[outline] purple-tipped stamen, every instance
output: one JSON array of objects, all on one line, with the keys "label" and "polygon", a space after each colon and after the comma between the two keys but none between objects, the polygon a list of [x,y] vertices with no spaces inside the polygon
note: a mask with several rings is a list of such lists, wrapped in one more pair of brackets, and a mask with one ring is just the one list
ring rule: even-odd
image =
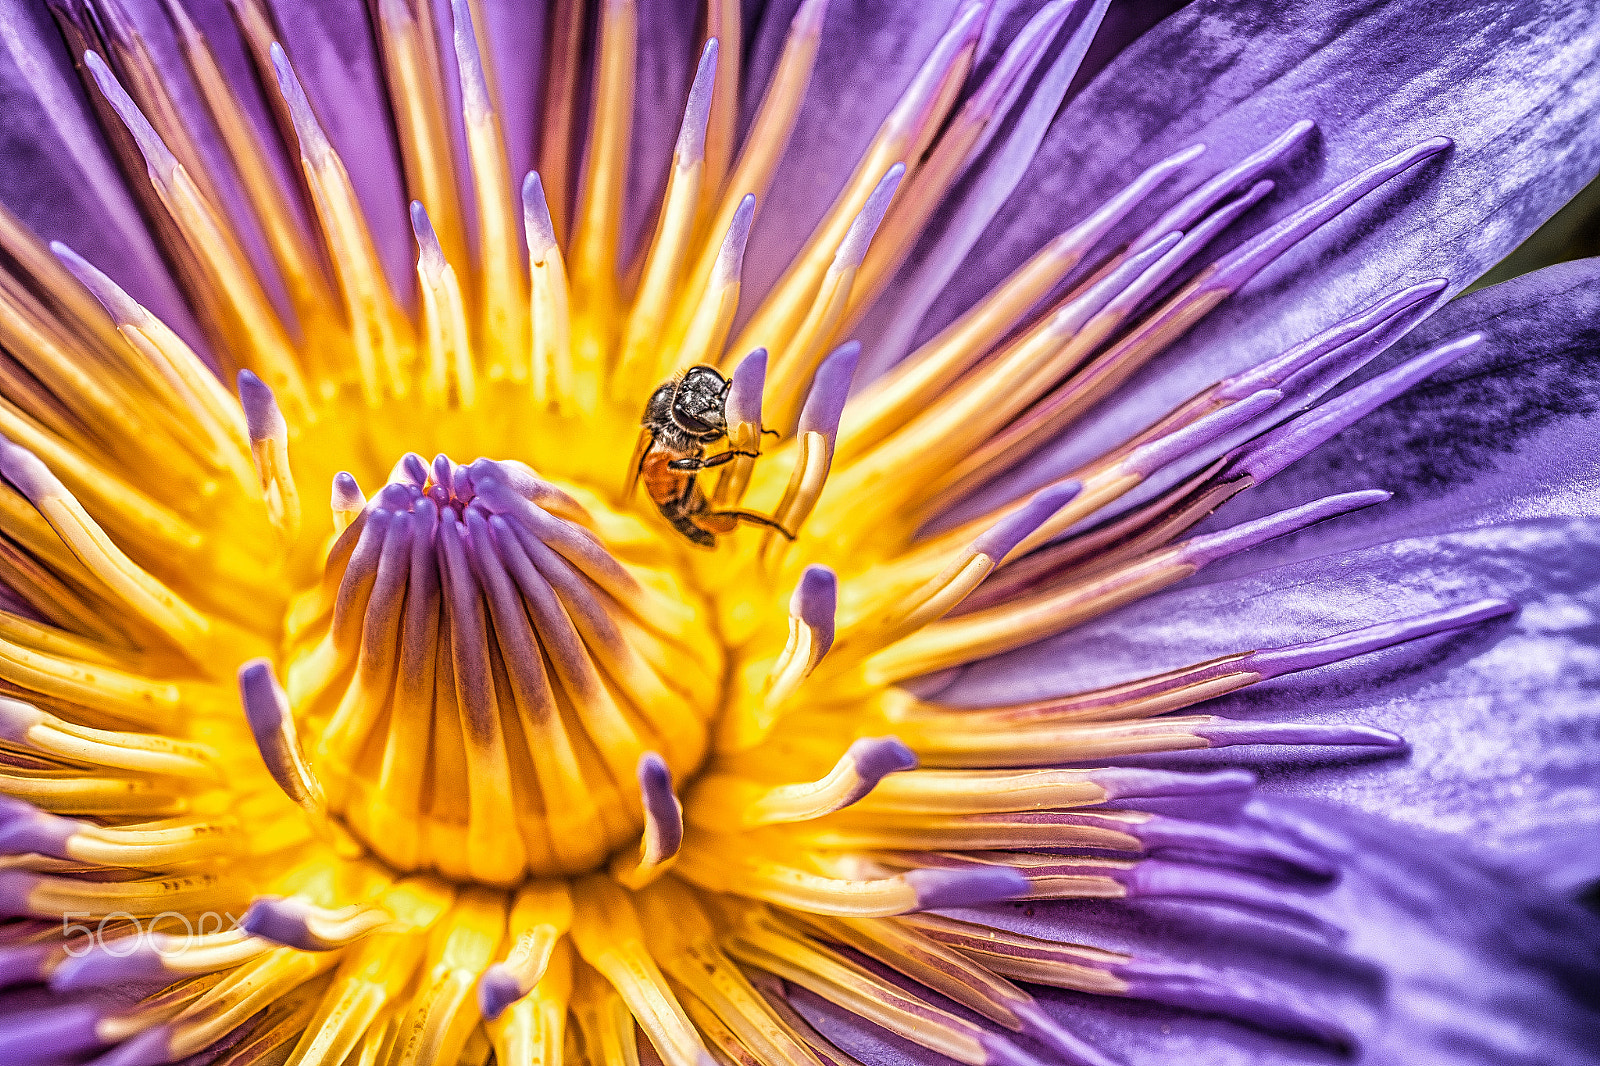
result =
[{"label": "purple-tipped stamen", "polygon": [[1029,887],[1028,879],[1018,870],[1005,866],[976,866],[958,869],[927,868],[909,871],[902,876],[916,893],[918,909],[925,910],[976,906],[1019,898],[1027,894]]},{"label": "purple-tipped stamen", "polygon": [[1238,218],[1268,194],[1274,186],[1271,181],[1261,181],[1202,220],[1191,229],[1183,233],[1181,240],[1139,276],[1137,280],[1107,305],[1106,312],[1120,317],[1128,315],[1140,304],[1159,289]]},{"label": "purple-tipped stamen", "polygon": [[[1206,151],[1205,145],[1198,144],[1182,150],[1152,165],[1076,227],[1054,239],[1051,245],[1058,245],[1063,249],[1076,249],[1081,256],[1096,244],[1154,191]],[[1173,231],[1182,232],[1183,226],[1151,227],[1147,231],[1148,238],[1129,248],[1126,254],[1128,258],[1142,256],[1154,242],[1166,239]],[[1203,211],[1194,217],[1203,217]]]},{"label": "purple-tipped stamen", "polygon": [[330,911],[316,906],[298,897],[261,896],[253,900],[239,924],[245,932],[271,942],[305,951],[316,952],[336,950],[394,923],[393,918],[384,911],[370,907],[350,907],[340,911]]},{"label": "purple-tipped stamen", "polygon": [[1086,776],[1106,792],[1105,806],[1130,805],[1141,810],[1157,811],[1157,805],[1170,805],[1174,813],[1181,811],[1184,817],[1212,821],[1226,821],[1235,818],[1254,795],[1256,777],[1247,771],[1231,770],[1207,773],[1183,773],[1131,767],[1110,767],[1090,770]]},{"label": "purple-tipped stamen", "polygon": [[44,983],[53,977],[50,967],[65,955],[65,947],[70,944],[75,952],[86,949],[87,937],[74,940],[46,941],[33,943],[11,944],[0,947],[0,990],[18,986]]},{"label": "purple-tipped stamen", "polygon": [[530,255],[535,264],[542,264],[550,252],[558,247],[553,223],[540,177],[537,172],[530,171],[524,179],[522,186],[523,215]]},{"label": "purple-tipped stamen", "polygon": [[296,132],[302,156],[315,165],[321,166],[333,155],[333,150],[280,43],[273,42],[270,47],[270,56],[278,86]]},{"label": "purple-tipped stamen", "polygon": [[1034,531],[1080,494],[1082,487],[1078,481],[1066,481],[1043,488],[1035,493],[1022,507],[1001,519],[978,536],[971,545],[970,551],[975,555],[984,555],[999,564]]},{"label": "purple-tipped stamen", "polygon": [[247,433],[252,442],[271,440],[287,440],[288,427],[271,389],[256,375],[248,370],[240,370],[237,379],[238,395],[245,414]]},{"label": "purple-tipped stamen", "polygon": [[7,796],[0,796],[0,855],[18,855],[35,854],[65,859],[71,858],[67,851],[67,844],[80,828],[81,823],[46,812],[22,800]]},{"label": "purple-tipped stamen", "polygon": [[159,988],[173,983],[176,973],[165,964],[167,956],[180,957],[185,944],[182,938],[147,933],[137,937],[137,943],[131,947],[101,944],[76,956],[69,956],[50,974],[49,983],[52,992],[65,993],[143,985]]},{"label": "purple-tipped stamen", "polygon": [[170,182],[179,166],[178,160],[164,143],[154,128],[100,56],[95,51],[86,51],[82,58],[91,75],[107,101],[127,129],[144,158],[153,180],[163,186]]},{"label": "purple-tipped stamen", "polygon": [[1238,910],[1290,921],[1326,940],[1340,940],[1345,933],[1338,925],[1311,910],[1297,892],[1278,884],[1264,883],[1258,878],[1214,867],[1164,859],[1146,859],[1122,870],[1095,868],[1122,884],[1130,898],[1180,899],[1223,904]]},{"label": "purple-tipped stamen", "polygon": [[737,207],[719,249],[711,277],[711,287],[713,291],[738,281],[741,276],[742,264],[751,230],[756,203],[754,194],[746,194]]},{"label": "purple-tipped stamen", "polygon": [[512,1005],[527,995],[528,991],[511,969],[501,962],[489,967],[479,980],[477,988],[478,1002],[481,1014],[488,1021],[495,1021]]},{"label": "purple-tipped stamen", "polygon": [[1353,724],[1318,725],[1314,724],[1239,721],[1209,717],[1204,723],[1184,726],[1185,731],[1206,741],[1212,748],[1255,744],[1272,745],[1288,745],[1365,746],[1397,751],[1409,747],[1404,738],[1391,732],[1373,727]]},{"label": "purple-tipped stamen", "polygon": [[869,794],[888,774],[915,769],[919,763],[915,755],[899,738],[891,737],[863,738],[853,742],[840,761],[840,767],[847,766],[857,779],[857,784],[837,803],[840,809],[853,805]]},{"label": "purple-tipped stamen", "polygon": [[1387,182],[1452,145],[1448,138],[1439,137],[1431,139],[1398,154],[1347,180],[1316,201],[1296,211],[1221,260],[1207,279],[1205,288],[1235,291],[1299,241]]},{"label": "purple-tipped stamen", "polygon": [[727,423],[730,427],[741,424],[761,425],[761,412],[763,391],[768,361],[768,350],[762,347],[753,350],[741,360],[732,373],[725,409]]},{"label": "purple-tipped stamen", "polygon": [[707,41],[702,51],[696,74],[691,86],[674,154],[681,166],[704,159],[705,144],[715,83],[719,42],[713,37]]},{"label": "purple-tipped stamen", "polygon": [[858,267],[865,258],[873,237],[882,221],[906,172],[905,164],[897,162],[882,177],[853,221],[835,256],[835,263],[840,266]]},{"label": "purple-tipped stamen", "polygon": [[486,73],[483,66],[468,0],[450,0],[453,29],[453,42],[462,96],[463,115],[469,123],[483,122],[493,111]]},{"label": "purple-tipped stamen", "polygon": [[357,512],[366,506],[367,500],[354,476],[348,472],[340,471],[333,477],[330,498],[330,508],[336,512]]},{"label": "purple-tipped stamen", "polygon": [[[962,117],[970,121],[987,121],[995,115],[1008,111],[1048,51],[1052,41],[1075,6],[1075,0],[1055,0],[1039,10],[1012,42],[978,90],[964,106]],[[992,138],[996,130],[992,125],[974,145],[970,154],[976,156]]]},{"label": "purple-tipped stamen", "polygon": [[1233,668],[1258,673],[1265,679],[1342,661],[1398,644],[1508,616],[1516,612],[1517,605],[1508,601],[1489,599],[1434,611],[1414,617],[1376,625],[1318,640],[1275,649],[1255,652],[1232,664]]},{"label": "purple-tipped stamen", "polygon": [[274,780],[290,799],[309,809],[321,804],[320,787],[305,765],[298,750],[294,723],[287,695],[277,681],[270,663],[264,659],[256,659],[243,664],[238,675],[243,709],[264,763]]},{"label": "purple-tipped stamen", "polygon": [[976,45],[988,13],[988,4],[980,0],[969,0],[956,13],[949,27],[937,43],[883,124],[885,130],[909,130],[917,125],[926,111],[932,106],[948,71],[962,51]]},{"label": "purple-tipped stamen", "polygon": [[1183,233],[1171,231],[1152,246],[1126,258],[1084,293],[1061,308],[1049,323],[1050,332],[1064,335],[1074,335],[1099,314],[1182,241]]},{"label": "purple-tipped stamen", "polygon": [[[102,1048],[110,1041],[99,1036],[101,1023],[114,1018],[114,1008],[106,1005],[86,1003],[58,1003],[40,1009],[9,1012],[6,1025],[0,1028],[0,1062],[25,1065],[49,1062],[79,1062],[84,1055]],[[48,1047],[48,1057],[41,1057],[38,1052]]]},{"label": "purple-tipped stamen", "polygon": [[1438,370],[1478,347],[1483,341],[1482,334],[1473,334],[1433,350],[1360,385],[1267,434],[1243,448],[1230,465],[1232,470],[1250,474],[1257,483],[1266,480],[1367,414]]},{"label": "purple-tipped stamen", "polygon": [[683,838],[683,823],[682,806],[674,791],[671,772],[660,755],[654,752],[645,752],[638,761],[637,772],[645,816],[642,865],[657,866],[673,858],[680,849]]},{"label": "purple-tipped stamen", "polygon": [[1218,203],[1246,184],[1255,184],[1257,179],[1296,149],[1316,127],[1311,120],[1299,120],[1268,144],[1235,165],[1219,173],[1187,196],[1148,227],[1132,244],[1129,252],[1136,252],[1147,246],[1160,235],[1175,230],[1186,230],[1208,215]]},{"label": "purple-tipped stamen", "polygon": [[1365,490],[1329,496],[1307,504],[1235,526],[1217,533],[1194,537],[1178,546],[1184,561],[1198,567],[1245,550],[1270,540],[1298,531],[1323,520],[1386,501],[1393,495],[1384,490]]},{"label": "purple-tipped stamen", "polygon": [[151,316],[115,282],[61,241],[51,241],[50,248],[53,253],[91,294],[100,302],[112,319],[120,324],[144,322]]},{"label": "purple-tipped stamen", "polygon": [[799,619],[812,633],[813,646],[811,655],[813,668],[832,646],[835,635],[835,616],[837,605],[837,577],[832,569],[821,565],[810,565],[803,572],[791,597],[789,608],[790,614]]},{"label": "purple-tipped stamen", "polygon": [[[1447,288],[1448,282],[1436,278],[1390,295],[1325,330],[1281,355],[1223,381],[1213,395],[1222,400],[1238,399],[1264,388],[1279,388],[1328,356],[1338,353],[1348,375],[1365,362],[1345,363],[1345,356],[1358,352],[1370,352],[1369,358],[1378,353],[1397,336],[1409,330],[1431,310],[1430,302]],[[1298,404],[1314,399],[1301,388],[1286,389],[1295,393]]]},{"label": "purple-tipped stamen", "polygon": [[0,435],[0,475],[36,505],[46,499],[63,497],[67,495],[66,489],[44,463],[31,451]]},{"label": "purple-tipped stamen", "polygon": [[801,435],[811,432],[821,433],[831,444],[836,435],[839,422],[861,354],[860,342],[849,341],[837,348],[823,360],[817,371],[799,417],[797,432]]},{"label": "purple-tipped stamen", "polygon": [[412,200],[409,211],[412,228],[419,252],[419,265],[430,284],[437,283],[447,265],[440,242],[426,210],[420,201]]},{"label": "purple-tipped stamen", "polygon": [[[1170,858],[1174,855],[1272,878],[1283,877],[1327,881],[1337,876],[1338,865],[1317,852],[1304,848],[1281,836],[1245,825],[1222,825],[1160,815],[1152,815],[1145,820],[1123,824],[1122,830],[1140,841],[1146,853]],[[1070,818],[1097,819],[1095,814],[1066,815]]]},{"label": "purple-tipped stamen", "polygon": [[1119,466],[1128,473],[1147,478],[1171,464],[1233,433],[1266,414],[1282,400],[1284,393],[1274,389],[1263,389],[1242,400],[1220,409],[1176,431],[1136,448]]}]

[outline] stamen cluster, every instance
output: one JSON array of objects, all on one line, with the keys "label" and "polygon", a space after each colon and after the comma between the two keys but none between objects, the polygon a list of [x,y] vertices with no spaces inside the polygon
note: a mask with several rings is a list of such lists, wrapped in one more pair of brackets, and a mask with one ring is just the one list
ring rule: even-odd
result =
[{"label": "stamen cluster", "polygon": [[434,869],[458,880],[510,886],[532,875],[586,872],[639,833],[644,818],[635,774],[647,753],[681,776],[697,768],[705,752],[707,718],[722,667],[715,647],[680,647],[694,608],[659,597],[612,557],[595,535],[595,521],[581,504],[519,463],[482,460],[461,467],[440,454],[431,465],[410,453],[332,545],[322,586],[330,591],[317,615],[326,632],[289,659],[290,693],[328,809],[367,846],[398,870]]}]

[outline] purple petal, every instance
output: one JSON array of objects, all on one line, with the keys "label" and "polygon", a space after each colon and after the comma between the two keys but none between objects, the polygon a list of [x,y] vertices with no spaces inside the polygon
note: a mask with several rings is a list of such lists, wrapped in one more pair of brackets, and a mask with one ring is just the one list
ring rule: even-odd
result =
[{"label": "purple petal", "polygon": [[1396,493],[1392,503],[1314,534],[1316,545],[1297,542],[1289,547],[1295,556],[1366,544],[1404,534],[1442,532],[1524,517],[1598,514],[1600,502],[1592,487],[1600,476],[1600,362],[1600,260],[1590,259],[1556,266],[1478,291],[1444,308],[1371,369],[1375,373],[1464,334],[1482,333],[1485,341],[1475,350],[1356,423],[1260,488],[1244,494],[1227,512],[1238,517],[1326,490],[1324,486],[1347,481],[1353,468]]},{"label": "purple petal", "polygon": [[[1127,999],[1029,986],[1047,1014],[1090,1046],[1130,1064],[1187,1061],[1233,1066],[1351,1061],[1388,1066],[1424,1062],[1441,1066],[1479,1066],[1594,1063],[1600,1015],[1582,1001],[1600,975],[1594,948],[1600,929],[1594,915],[1543,895],[1511,874],[1436,837],[1320,805],[1280,801],[1251,808],[1278,831],[1312,840],[1342,871],[1338,885],[1306,895],[1282,885],[1279,890],[1347,932],[1336,944],[1308,935],[1291,923],[1198,901],[1035,901],[962,910],[955,917],[1051,941],[1128,954],[1132,959],[1102,963],[1127,985]],[[798,994],[792,1000],[821,1032],[869,1066],[925,1060],[901,1041],[814,997]]]},{"label": "purple petal", "polygon": [[45,240],[58,239],[75,247],[192,343],[201,337],[123,184],[122,176],[105,149],[55,25],[42,5],[10,5],[0,16],[0,100],[8,120],[0,126],[0,200]]},{"label": "purple petal", "polygon": [[1067,105],[1021,188],[920,331],[924,335],[940,327],[1065,223],[1093,208],[1145,165],[1183,145],[1202,141],[1216,166],[1239,160],[1300,119],[1319,120],[1320,142],[1282,178],[1282,188],[1263,207],[1269,224],[1379,159],[1431,137],[1445,135],[1456,143],[1450,154],[1399,179],[1269,269],[1149,368],[1118,398],[1090,416],[1041,469],[1034,484],[1119,440],[1214,380],[1285,349],[1380,294],[1429,277],[1447,276],[1457,290],[1509,251],[1590,179],[1600,163],[1600,132],[1589,119],[1600,82],[1600,12],[1586,4],[1549,12],[1534,5],[1473,4],[1440,6],[1415,0],[1379,4],[1327,3],[1269,12],[1250,5],[1198,2],[1171,16],[1116,59],[1082,95]]},{"label": "purple petal", "polygon": [[972,666],[938,698],[966,704],[1019,701],[1085,689],[1251,648],[1278,647],[1475,601],[1502,600],[1521,605],[1517,616],[1427,638],[1261,684],[1199,706],[1196,710],[1253,722],[1375,727],[1399,733],[1410,742],[1410,755],[1352,762],[1313,752],[1235,749],[1156,761],[1162,765],[1223,766],[1240,762],[1272,769],[1265,790],[1331,798],[1419,826],[1458,832],[1553,879],[1576,885],[1600,873],[1594,848],[1573,848],[1574,835],[1600,829],[1600,669],[1593,618],[1600,616],[1600,520],[1546,518],[1389,542],[1211,583],[1178,587],[1051,640]]},{"label": "purple petal", "polygon": [[625,199],[625,216],[619,263],[625,265],[645,250],[651,237],[700,51],[696,35],[699,7],[668,0],[638,0],[638,31],[632,132]]}]

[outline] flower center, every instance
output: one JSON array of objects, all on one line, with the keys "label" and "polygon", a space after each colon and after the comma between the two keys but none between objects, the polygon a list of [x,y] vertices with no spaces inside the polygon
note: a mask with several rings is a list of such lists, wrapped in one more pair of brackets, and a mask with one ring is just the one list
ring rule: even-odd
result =
[{"label": "flower center", "polygon": [[613,852],[638,840],[645,820],[639,781],[664,765],[680,779],[700,766],[710,717],[718,704],[723,665],[720,645],[707,640],[698,602],[641,559],[626,564],[609,551],[598,532],[605,522],[626,522],[615,514],[600,515],[521,463],[481,459],[462,467],[441,454],[432,464],[411,453],[369,503],[350,482],[346,527],[330,549],[317,611],[288,666],[289,699],[328,813],[388,864],[402,870],[432,869],[458,880],[509,886],[533,876],[593,871]]}]

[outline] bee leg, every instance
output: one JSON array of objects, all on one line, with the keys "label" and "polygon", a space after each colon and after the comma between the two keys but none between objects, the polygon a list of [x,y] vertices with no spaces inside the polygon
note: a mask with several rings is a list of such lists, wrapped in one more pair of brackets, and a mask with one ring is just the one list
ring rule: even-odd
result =
[{"label": "bee leg", "polygon": [[730,532],[734,524],[741,521],[750,524],[772,529],[781,534],[786,540],[793,541],[795,536],[777,522],[767,516],[754,512],[742,510],[726,510],[711,513],[704,518],[710,518],[729,519]]},{"label": "bee leg", "polygon": [[707,469],[723,465],[735,458],[741,456],[753,458],[759,457],[760,452],[748,452],[736,450],[729,450],[707,458],[687,457],[670,461],[667,465],[669,469],[684,471],[695,471]]}]

